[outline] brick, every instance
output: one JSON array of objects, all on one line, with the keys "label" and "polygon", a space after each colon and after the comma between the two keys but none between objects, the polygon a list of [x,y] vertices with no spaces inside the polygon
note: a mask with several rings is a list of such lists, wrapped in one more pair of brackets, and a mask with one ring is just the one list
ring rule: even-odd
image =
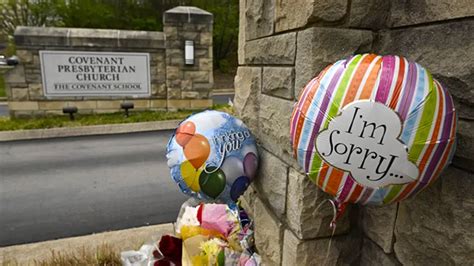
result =
[{"label": "brick", "polygon": [[245,47],[245,64],[275,64],[284,65],[288,64],[291,65],[295,63],[296,43],[296,33],[288,33],[284,34],[273,36],[246,42]]},{"label": "brick", "polygon": [[190,100],[182,100],[174,99],[170,99],[167,101],[167,105],[168,109],[189,109],[191,105],[190,104]]},{"label": "brick", "polygon": [[120,105],[122,101],[120,100],[100,100],[98,101],[97,102],[97,108],[100,109],[116,109],[120,110]]},{"label": "brick", "polygon": [[9,101],[8,103],[8,107],[10,111],[18,111],[33,110],[37,110],[39,109],[38,102],[34,101],[21,101],[23,102],[15,101]]},{"label": "brick", "polygon": [[38,101],[39,109],[44,110],[62,110],[63,107],[67,106],[67,103],[64,101],[40,101],[39,103]]},{"label": "brick", "polygon": [[193,109],[201,109],[208,108],[212,107],[212,103],[213,103],[212,99],[195,99],[190,101],[190,107]]}]

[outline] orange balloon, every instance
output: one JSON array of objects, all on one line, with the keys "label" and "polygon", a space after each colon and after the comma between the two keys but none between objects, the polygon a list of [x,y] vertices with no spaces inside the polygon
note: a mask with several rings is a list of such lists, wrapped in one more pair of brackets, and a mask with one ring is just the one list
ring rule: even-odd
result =
[{"label": "orange balloon", "polygon": [[184,153],[188,161],[197,169],[203,165],[207,159],[210,153],[210,146],[207,138],[200,134],[196,134],[190,139],[184,147]]},{"label": "orange balloon", "polygon": [[179,145],[183,147],[189,142],[194,135],[195,133],[196,128],[194,123],[190,121],[184,123],[179,126],[176,132],[176,140]]}]

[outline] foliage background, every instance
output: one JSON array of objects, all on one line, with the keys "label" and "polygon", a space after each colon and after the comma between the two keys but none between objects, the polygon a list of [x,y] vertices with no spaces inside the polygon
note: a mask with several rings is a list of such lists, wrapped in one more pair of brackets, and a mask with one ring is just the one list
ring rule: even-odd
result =
[{"label": "foliage background", "polygon": [[1,38],[7,41],[9,45],[4,52],[8,55],[14,54],[14,48],[12,36],[16,26],[46,26],[92,28],[101,28],[158,31],[162,31],[162,16],[164,11],[179,5],[187,5],[196,6],[214,14],[214,29],[213,33],[214,43],[214,67],[225,73],[235,69],[237,62],[238,9],[238,0],[0,0],[0,27],[2,34]]}]

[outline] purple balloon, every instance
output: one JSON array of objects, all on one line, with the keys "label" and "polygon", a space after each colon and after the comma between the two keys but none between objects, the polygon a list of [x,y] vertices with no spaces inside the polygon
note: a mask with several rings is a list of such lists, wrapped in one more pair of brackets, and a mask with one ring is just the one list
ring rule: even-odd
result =
[{"label": "purple balloon", "polygon": [[246,154],[243,161],[244,171],[245,175],[250,179],[252,179],[254,178],[257,171],[258,163],[258,159],[256,155],[254,153],[250,152]]},{"label": "purple balloon", "polygon": [[237,200],[245,191],[248,187],[250,183],[250,181],[248,177],[244,176],[239,176],[232,185],[230,191],[230,196],[233,201],[237,201]]}]

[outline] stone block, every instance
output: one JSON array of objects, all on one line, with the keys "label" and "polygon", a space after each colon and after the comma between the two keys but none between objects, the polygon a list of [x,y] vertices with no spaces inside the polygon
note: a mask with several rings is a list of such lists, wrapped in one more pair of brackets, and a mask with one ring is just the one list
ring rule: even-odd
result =
[{"label": "stone block", "polygon": [[202,58],[198,59],[199,70],[204,71],[212,71],[213,67],[213,62],[211,58]]},{"label": "stone block", "polygon": [[263,76],[262,93],[269,95],[274,96],[285,98],[291,100],[294,98],[294,68],[290,67],[263,67]]},{"label": "stone block", "polygon": [[[189,40],[195,41],[194,42],[195,45],[199,44],[196,42],[200,41],[201,37],[199,32],[191,31],[193,32],[186,31],[182,31],[178,33],[180,39]],[[183,44],[184,44],[184,42],[180,42]]]},{"label": "stone block", "polygon": [[165,97],[166,97],[167,91],[166,84],[163,83],[159,84],[154,83],[153,85],[152,83],[152,95],[160,97],[160,98]]},{"label": "stone block", "polygon": [[150,107],[153,108],[166,108],[167,104],[167,100],[161,99],[154,99],[150,100]]},{"label": "stone block", "polygon": [[28,89],[24,88],[11,88],[10,91],[11,99],[17,101],[24,101],[28,100]]},{"label": "stone block", "polygon": [[173,66],[166,66],[166,78],[169,80],[181,79],[182,77],[182,72],[181,72],[179,67]]},{"label": "stone block", "polygon": [[6,83],[26,83],[24,67],[23,65],[18,65],[11,69],[5,73],[4,77]]},{"label": "stone block", "polygon": [[163,28],[165,36],[167,41],[170,40],[177,40],[178,38],[178,27],[176,26],[169,25],[165,25]]},{"label": "stone block", "polygon": [[195,91],[182,91],[181,94],[181,98],[184,99],[198,99],[199,97],[199,92]]},{"label": "stone block", "polygon": [[148,100],[142,99],[144,100],[132,100],[131,102],[135,103],[134,104],[134,108],[137,109],[148,109],[150,106],[150,101]]},{"label": "stone block", "polygon": [[157,64],[161,62],[164,62],[165,58],[165,52],[163,49],[162,52],[155,52],[150,54],[151,58],[151,59],[149,60],[155,64]]},{"label": "stone block", "polygon": [[69,28],[43,27],[34,27],[20,26],[15,29],[14,36],[15,43],[17,47],[21,48],[27,46],[38,46],[39,43],[43,46],[54,47],[61,46],[66,47],[69,45],[68,38],[67,39]]},{"label": "stone block", "polygon": [[456,21],[446,22],[441,24],[418,27],[405,28],[384,32],[381,37],[376,49],[381,54],[394,54],[403,55],[409,59],[415,61],[424,67],[449,90],[452,95],[459,113],[459,117],[474,120],[474,66],[472,63],[474,60],[474,45],[471,44],[474,37],[474,20],[466,20],[464,21]]},{"label": "stone block", "polygon": [[397,260],[393,254],[386,254],[378,245],[374,243],[370,240],[364,237],[362,248],[362,252],[360,261],[360,265],[369,266],[378,266],[382,265],[387,266],[398,266],[402,264]]},{"label": "stone block", "polygon": [[39,101],[38,103],[39,109],[44,110],[62,110],[63,107],[67,106],[66,102],[64,101]]},{"label": "stone block", "polygon": [[187,71],[185,72],[184,73],[184,79],[187,80],[191,80],[194,82],[210,82],[209,77],[209,71]]},{"label": "stone block", "polygon": [[389,16],[390,8],[390,2],[383,0],[352,0],[350,7],[350,14],[348,18],[348,26],[352,28],[377,29],[382,29],[386,27],[386,21]]},{"label": "stone block", "polygon": [[256,134],[258,130],[258,121],[259,95],[261,90],[262,80],[261,74],[262,70],[258,67],[238,67],[234,82],[235,91],[234,102],[234,109],[238,117]]},{"label": "stone block", "polygon": [[12,110],[10,109],[9,111],[10,117],[21,118],[31,118],[33,115],[33,111],[29,111],[21,110],[22,111]]},{"label": "stone block", "polygon": [[91,100],[87,100],[83,101],[71,101],[66,103],[66,106],[74,106],[78,108],[78,111],[82,110],[95,109],[97,108],[97,101]]},{"label": "stone block", "polygon": [[270,35],[273,33],[274,18],[275,18],[274,12],[275,0],[255,0],[251,1],[247,1],[245,11],[245,18],[247,22],[245,25],[245,29],[247,40],[251,40],[257,38]]},{"label": "stone block", "polygon": [[37,110],[39,109],[38,102],[34,101],[9,101],[8,103],[8,107],[10,111],[20,111]]},{"label": "stone block", "polygon": [[212,45],[213,41],[213,37],[212,32],[204,32],[200,33],[200,41],[199,39],[200,45]]},{"label": "stone block", "polygon": [[446,20],[474,16],[474,6],[470,0],[459,0],[455,1],[449,0],[396,0],[391,2],[391,13],[389,26],[396,27]]},{"label": "stone block", "polygon": [[128,49],[134,49],[135,52],[137,48],[138,49],[154,49],[152,50],[161,49],[165,49],[165,37],[163,32],[155,31],[141,31],[123,30],[119,30],[118,35],[118,43],[119,47],[122,47]]},{"label": "stone block", "polygon": [[245,64],[268,64],[291,65],[295,63],[296,41],[296,33],[292,32],[293,33],[288,33],[264,38],[246,42],[245,47]]},{"label": "stone block", "polygon": [[42,83],[42,77],[40,73],[35,74],[33,73],[25,73],[25,79],[27,83]]},{"label": "stone block", "polygon": [[174,110],[181,109],[189,109],[191,105],[190,102],[190,100],[170,99],[167,100],[167,105],[168,109]]},{"label": "stone block", "polygon": [[166,49],[166,58],[174,58],[172,57],[179,58],[183,58],[184,56],[184,51],[182,49],[182,45],[184,45],[182,42],[179,47],[174,48],[170,49]]},{"label": "stone block", "polygon": [[[45,115],[50,116],[48,115],[55,116],[60,116],[64,115],[62,111],[63,110],[45,110],[44,113]],[[78,113],[83,113],[82,110],[78,110]],[[85,113],[89,113],[91,112],[87,112]]]},{"label": "stone block", "polygon": [[195,51],[194,52],[195,58],[206,58],[211,57],[212,59],[212,47],[211,47],[208,49],[204,49],[195,47]]},{"label": "stone block", "polygon": [[119,112],[122,110],[118,108],[113,108],[111,109],[97,109],[93,110],[93,113],[100,114],[114,113]]},{"label": "stone block", "polygon": [[276,12],[275,27],[277,32],[285,31],[303,27],[311,23],[316,23],[323,24],[328,22],[333,23],[343,19],[347,12],[348,0],[312,0],[304,1],[280,0],[276,4]]},{"label": "stone block", "polygon": [[455,156],[453,160],[453,164],[458,167],[462,168],[468,171],[472,171],[474,163],[474,121],[471,121],[459,119],[457,125],[457,140],[456,151]]},{"label": "stone block", "polygon": [[274,154],[283,159],[286,163],[291,165],[295,160],[291,159],[292,149],[290,142],[290,119],[293,109],[294,102],[285,100],[278,98],[265,95],[260,95],[260,108],[258,112],[258,131],[256,134],[258,139],[262,144],[265,147]]},{"label": "stone block", "polygon": [[5,82],[6,88],[8,91],[8,88],[12,87],[21,88],[28,88],[28,85],[30,84],[24,83],[9,83]]},{"label": "stone block", "polygon": [[263,265],[280,265],[281,261],[281,246],[283,242],[283,232],[282,225],[280,222],[264,204],[264,203],[257,198],[255,201],[253,212],[255,215],[251,217],[254,221],[255,243],[258,253],[262,258]]},{"label": "stone block", "polygon": [[100,109],[120,109],[120,105],[122,101],[120,100],[99,100],[101,101],[97,101],[97,108]]},{"label": "stone block", "polygon": [[208,91],[212,89],[214,85],[211,83],[193,83],[192,85],[192,89],[195,90],[202,92],[204,92]]},{"label": "stone block", "polygon": [[[321,191],[310,179],[293,168],[289,168],[286,209],[286,218],[288,226],[299,239],[310,239],[318,237],[326,237],[331,236],[332,230],[329,225],[333,217],[333,210],[329,202],[322,205],[318,208],[322,201],[332,198],[329,195]],[[349,232],[350,224],[348,217],[348,211],[346,214],[338,220],[335,235],[338,235]]]},{"label": "stone block", "polygon": [[256,187],[262,197],[268,200],[270,208],[278,217],[282,217],[285,212],[286,199],[288,179],[288,166],[281,160],[262,148],[263,149],[259,149],[259,167],[256,179],[255,178]]},{"label": "stone block", "polygon": [[187,91],[191,91],[193,88],[193,81],[191,80],[182,80],[181,83],[181,90]]},{"label": "stone block", "polygon": [[400,202],[395,229],[395,241],[394,250],[397,258],[402,264],[419,265],[470,265],[474,260],[474,232],[472,228],[474,221],[474,192],[474,174],[450,166],[440,179],[413,198]]},{"label": "stone block", "polygon": [[212,107],[213,101],[212,103],[212,99],[195,99],[190,101],[190,108],[193,109],[203,109]]},{"label": "stone block", "polygon": [[167,96],[168,99],[180,99],[181,97],[181,89],[179,87],[177,88],[168,87]]},{"label": "stone block", "polygon": [[16,54],[21,64],[28,64],[33,62],[33,53],[29,50],[18,50],[17,49]]},{"label": "stone block", "polygon": [[74,46],[100,47],[113,47],[117,46],[118,41],[118,37],[119,31],[117,30],[90,29],[85,29],[69,28],[67,34],[68,44]]},{"label": "stone block", "polygon": [[241,205],[250,217],[252,217],[256,215],[254,212],[255,201],[259,199],[258,198],[257,192],[254,187],[255,184],[251,183],[251,184],[244,193],[239,199],[241,201]]},{"label": "stone block", "polygon": [[314,27],[302,31],[298,33],[297,51],[296,55],[295,74],[295,96],[299,97],[300,93],[307,83],[316,76],[327,66],[339,60],[356,53],[361,53],[370,51],[373,38],[371,31],[347,29],[327,28]]},{"label": "stone block", "polygon": [[39,68],[40,66],[40,60],[39,55],[35,54],[33,56],[33,60],[32,65],[35,66]]},{"label": "stone block", "polygon": [[40,83],[30,83],[29,85],[28,83],[29,96],[31,100],[37,100],[42,99],[44,98],[42,84]]},{"label": "stone block", "polygon": [[394,234],[394,230],[398,207],[397,208],[397,204],[390,204],[392,205],[380,206],[365,206],[361,207],[361,221],[362,229],[366,236],[382,248],[385,253],[391,253],[393,250]]},{"label": "stone block", "polygon": [[361,241],[360,237],[355,230],[348,235],[336,236],[331,238],[326,238],[301,241],[289,230],[285,230],[284,235],[283,252],[282,265],[358,265],[358,260],[360,255]]},{"label": "stone block", "polygon": [[211,97],[212,96],[212,92],[208,91],[199,91],[200,99],[207,99]]}]

